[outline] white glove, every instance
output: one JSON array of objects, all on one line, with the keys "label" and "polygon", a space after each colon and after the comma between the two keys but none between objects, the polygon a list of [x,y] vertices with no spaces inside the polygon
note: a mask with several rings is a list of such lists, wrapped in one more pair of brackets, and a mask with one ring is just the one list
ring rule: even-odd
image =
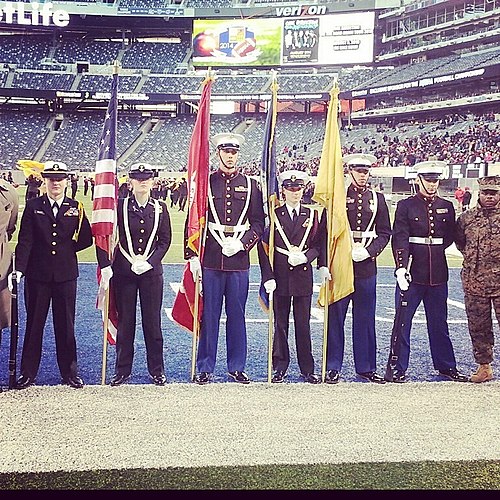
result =
[{"label": "white glove", "polygon": [[101,280],[100,287],[101,285],[105,291],[109,288],[109,282],[113,275],[113,271],[111,267],[112,266],[107,266],[101,269]]},{"label": "white glove", "polygon": [[408,272],[406,268],[400,268],[395,271],[395,272],[397,283],[402,292],[408,290],[410,282],[411,282],[411,276],[409,272]]},{"label": "white glove", "polygon": [[370,255],[366,248],[365,248],[361,246],[354,246],[352,250],[352,260],[355,262],[360,262],[370,258]]},{"label": "white glove", "polygon": [[276,289],[276,281],[273,279],[271,279],[263,283],[266,292],[269,294],[275,291]]},{"label": "white glove", "polygon": [[13,278],[15,279],[18,285],[19,285],[20,282],[23,275],[21,272],[17,271],[13,271],[13,272],[8,274],[7,277],[8,288],[11,293],[13,290]]},{"label": "white glove", "polygon": [[288,258],[288,263],[292,266],[294,267],[302,264],[307,263],[307,258],[304,252],[296,251],[298,252],[290,252],[290,254]]},{"label": "white glove", "polygon": [[222,248],[222,252],[225,256],[230,257],[234,255],[240,251],[244,250],[243,244],[240,240],[231,238],[227,238],[224,242]]},{"label": "white glove", "polygon": [[318,271],[321,282],[322,282],[326,280],[330,281],[331,279],[331,274],[328,268],[329,267],[321,266]]},{"label": "white glove", "polygon": [[150,270],[153,266],[148,262],[144,260],[137,260],[132,264],[131,269],[135,274],[140,275]]},{"label": "white glove", "polygon": [[198,256],[194,256],[189,259],[189,263],[191,272],[194,275],[192,276],[201,275],[201,271],[202,269],[200,260]]}]

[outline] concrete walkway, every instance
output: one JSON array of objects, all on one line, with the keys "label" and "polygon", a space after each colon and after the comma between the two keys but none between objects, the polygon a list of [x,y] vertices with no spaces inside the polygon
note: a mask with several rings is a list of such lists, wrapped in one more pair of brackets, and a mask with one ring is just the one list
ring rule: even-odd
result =
[{"label": "concrete walkway", "polygon": [[90,386],[78,391],[65,386],[35,386],[23,391],[7,391],[0,394],[1,419],[0,436],[0,472],[76,470],[127,468],[150,468],[264,464],[473,460],[478,459],[500,460],[500,429],[498,418],[500,407],[500,381],[493,381],[485,384],[434,382],[377,385],[366,383],[342,382],[335,386],[292,383],[277,385],[258,383],[243,386],[232,383],[218,383],[205,386],[175,383],[160,387],[152,385]]}]

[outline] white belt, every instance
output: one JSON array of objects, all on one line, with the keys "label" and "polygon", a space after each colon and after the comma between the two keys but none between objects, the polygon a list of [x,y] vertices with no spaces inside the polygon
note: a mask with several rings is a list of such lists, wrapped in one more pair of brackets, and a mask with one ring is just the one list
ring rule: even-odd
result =
[{"label": "white belt", "polygon": [[238,225],[224,225],[213,222],[209,222],[208,227],[213,230],[220,231],[227,233],[234,233],[246,231],[250,228],[250,224],[248,222],[244,224]]},{"label": "white belt", "polygon": [[352,231],[352,237],[355,238],[375,238],[378,236],[376,232],[377,231],[370,230],[372,231]]},{"label": "white belt", "polygon": [[439,245],[443,244],[443,238],[436,238],[431,236],[429,237],[409,237],[409,242],[412,243],[418,244],[433,245]]}]

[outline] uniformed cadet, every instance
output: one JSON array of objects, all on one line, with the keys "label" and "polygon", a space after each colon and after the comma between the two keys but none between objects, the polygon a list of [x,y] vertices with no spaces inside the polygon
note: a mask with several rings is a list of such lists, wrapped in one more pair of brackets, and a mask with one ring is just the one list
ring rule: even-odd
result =
[{"label": "uniformed cadet", "polygon": [[465,305],[474,358],[479,365],[475,373],[471,376],[470,380],[475,383],[485,382],[493,379],[493,370],[491,364],[493,360],[494,340],[492,306],[495,312],[497,323],[500,323],[500,176],[486,176],[478,180],[479,190],[479,197],[478,204],[473,208],[461,214],[457,222],[456,245],[463,255],[463,267],[461,273]]},{"label": "uniformed cadet", "polygon": [[132,189],[131,196],[118,199],[117,215],[118,243],[112,262],[103,250],[97,247],[97,257],[103,281],[108,284],[112,277],[118,317],[116,349],[115,373],[111,381],[110,386],[119,386],[128,380],[132,371],[136,325],[137,298],[139,295],[143,333],[145,341],[148,371],[154,385],[163,386],[166,381],[163,352],[163,337],[161,327],[161,315],[163,296],[163,271],[162,260],[170,246],[172,237],[170,217],[165,202],[150,197],[156,171],[149,164],[138,163],[131,166],[128,175]]},{"label": "uniformed cadet", "polygon": [[316,260],[319,254],[319,224],[317,212],[301,204],[305,188],[309,182],[309,176],[305,171],[289,170],[279,174],[278,181],[282,188],[284,203],[275,210],[273,266],[271,266],[266,247],[269,243],[269,226],[265,231],[263,239],[258,246],[258,254],[263,283],[267,293],[273,292],[274,332],[272,363],[275,371],[271,383],[284,383],[290,361],[290,353],[288,339],[290,310],[293,303],[293,312],[297,358],[301,376],[305,382],[316,384],[322,381],[314,372],[310,324],[311,305],[313,290],[313,279],[312,262]]},{"label": "uniformed cadet", "polygon": [[[388,208],[383,194],[368,187],[369,171],[378,158],[370,154],[357,153],[344,156],[343,161],[346,167],[351,181],[346,194],[347,213],[352,241],[352,259],[354,271],[354,292],[348,296],[329,305],[328,318],[327,363],[326,383],[334,384],[339,381],[344,357],[345,335],[345,321],[349,304],[352,302],[352,338],[354,365],[357,376],[370,382],[384,384],[384,378],[376,373],[376,357],[377,351],[375,322],[376,304],[376,281],[377,271],[376,258],[388,244],[391,234],[391,227]],[[326,244],[320,258],[320,278],[326,277],[321,271],[326,268]]]},{"label": "uniformed cadet", "polygon": [[[442,161],[423,161],[415,165],[417,174],[416,181],[419,190],[415,195],[398,202],[393,226],[392,249],[396,267],[395,275],[397,280],[396,297],[403,291],[408,304],[407,309],[408,317],[399,337],[399,354],[392,382],[405,382],[410,352],[410,334],[412,319],[419,304],[423,301],[426,316],[431,355],[434,367],[440,375],[454,381],[463,382],[469,380],[457,370],[453,347],[450,339],[447,321],[448,267],[445,251],[454,241],[456,223],[453,203],[438,196],[438,186],[447,165]],[[407,265],[412,258],[411,268]]]},{"label": "uniformed cadet", "polygon": [[76,342],[74,329],[78,268],[77,252],[93,245],[90,225],[81,203],[64,195],[69,175],[67,164],[57,161],[46,161],[42,173],[46,190],[45,194],[27,201],[21,220],[18,243],[15,249],[16,267],[15,278],[19,281],[22,275],[26,277],[24,289],[25,304],[27,316],[20,371],[21,375],[17,382],[17,388],[24,389],[34,384],[38,371],[41,358],[43,333],[50,304],[52,311],[56,346],[57,360],[63,383],[75,388],[82,388],[84,383],[78,374]]},{"label": "uniformed cadet", "polygon": [[208,228],[202,262],[187,248],[184,256],[191,260],[191,270],[195,274],[201,270],[203,281],[203,309],[197,355],[197,371],[195,382],[202,385],[211,382],[216,361],[222,305],[224,300],[227,320],[226,325],[227,366],[229,378],[239,383],[247,384],[251,381],[245,372],[247,352],[247,336],[245,320],[245,311],[249,284],[250,250],[258,241],[263,233],[265,216],[261,189],[255,180],[239,172],[237,168],[238,155],[245,138],[239,134],[221,133],[213,136],[212,141],[216,148],[219,166],[218,170],[210,174],[208,193]]}]

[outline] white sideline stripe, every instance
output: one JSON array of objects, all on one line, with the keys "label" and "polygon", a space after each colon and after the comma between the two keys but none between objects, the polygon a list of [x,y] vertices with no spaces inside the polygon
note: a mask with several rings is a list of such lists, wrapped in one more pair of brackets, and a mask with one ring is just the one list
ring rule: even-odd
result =
[{"label": "white sideline stripe", "polygon": [[[311,311],[311,315],[310,324],[323,323],[324,316],[324,312],[322,308],[312,306]],[[413,324],[426,324],[425,314],[421,313],[418,311],[412,321]],[[392,324],[394,321],[394,317],[375,316],[376,322],[388,323]],[[449,298],[447,301],[449,305],[457,307],[462,310],[466,310],[463,303]],[[251,323],[268,323],[268,319],[265,317],[261,318],[246,318],[246,322]],[[448,324],[467,324],[467,319],[448,319]],[[178,282],[169,282],[170,286],[174,293],[178,292],[180,285]],[[172,308],[163,308],[169,320],[173,321],[171,311],[172,313]],[[260,283],[250,283],[250,287],[258,290]],[[352,318],[351,305],[346,316]],[[221,318],[221,322],[226,322],[226,318],[223,312]],[[289,322],[293,324],[293,318],[291,317]],[[316,292],[320,289],[318,284],[317,288]],[[420,315],[423,319],[418,319]],[[391,285],[382,285],[385,286],[393,286]],[[394,313],[393,309],[391,312]]]}]

